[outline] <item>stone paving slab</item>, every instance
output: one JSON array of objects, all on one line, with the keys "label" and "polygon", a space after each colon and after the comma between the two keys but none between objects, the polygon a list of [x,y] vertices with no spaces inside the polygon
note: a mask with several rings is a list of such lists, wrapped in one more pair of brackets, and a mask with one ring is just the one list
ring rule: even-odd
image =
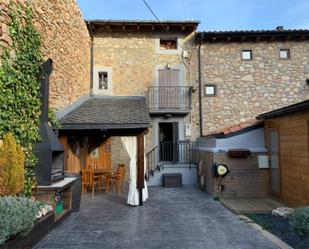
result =
[{"label": "stone paving slab", "polygon": [[233,212],[237,214],[250,213],[268,213],[272,211],[272,210],[282,206],[284,205],[275,200],[269,197],[264,197],[262,198],[221,198],[220,201],[221,203]]},{"label": "stone paving slab", "polygon": [[83,199],[80,212],[74,213],[37,245],[35,249],[57,249],[61,248],[72,249],[102,249],[106,248],[113,249],[131,248],[136,249],[222,249],[271,249],[279,248],[262,235],[225,208],[218,202],[214,201],[205,193],[194,187],[170,188],[155,187],[150,189],[150,199],[141,207],[131,207],[126,205],[126,196],[108,193],[97,195],[93,200],[90,196]]}]

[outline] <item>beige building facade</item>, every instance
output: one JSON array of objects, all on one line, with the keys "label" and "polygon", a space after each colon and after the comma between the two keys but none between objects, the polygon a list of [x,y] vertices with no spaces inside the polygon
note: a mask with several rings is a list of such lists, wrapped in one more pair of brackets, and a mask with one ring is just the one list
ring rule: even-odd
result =
[{"label": "beige building facade", "polygon": [[[146,152],[152,149],[165,139],[172,139],[172,135],[180,140],[192,139],[191,134],[191,96],[198,93],[189,93],[193,78],[191,65],[191,61],[195,56],[195,43],[194,36],[198,22],[170,22],[164,24],[168,31],[164,30],[160,24],[155,22],[107,21],[90,21],[88,27],[90,27],[93,38],[93,74],[92,95],[111,96],[146,96],[151,119],[151,124],[146,139]],[[120,137],[112,137],[112,163],[114,168],[120,163],[128,164],[128,159],[122,145]],[[178,134],[168,134],[169,138],[164,138],[164,131]],[[177,130],[173,130],[173,124],[177,126]],[[183,106],[185,112],[179,113]],[[168,100],[173,98],[177,100]]]}]

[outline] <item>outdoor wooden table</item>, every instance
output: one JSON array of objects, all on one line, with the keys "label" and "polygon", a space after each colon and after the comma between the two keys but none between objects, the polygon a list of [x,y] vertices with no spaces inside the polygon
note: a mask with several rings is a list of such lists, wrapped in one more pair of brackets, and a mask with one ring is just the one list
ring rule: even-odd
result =
[{"label": "outdoor wooden table", "polygon": [[97,169],[93,169],[95,177],[96,176],[101,176],[101,177],[105,176],[106,178],[106,192],[109,192],[110,188],[110,179],[112,175],[113,172],[111,170],[107,170],[102,168],[95,168]]}]

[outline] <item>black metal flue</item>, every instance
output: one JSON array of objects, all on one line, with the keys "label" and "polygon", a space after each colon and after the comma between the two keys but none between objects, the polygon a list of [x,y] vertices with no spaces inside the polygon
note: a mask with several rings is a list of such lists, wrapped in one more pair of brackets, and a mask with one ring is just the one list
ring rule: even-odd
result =
[{"label": "black metal flue", "polygon": [[39,132],[41,137],[41,142],[37,143],[35,147],[35,154],[38,159],[38,162],[35,169],[36,178],[38,185],[42,185],[44,186],[49,185],[53,182],[63,179],[64,175],[64,148],[62,144],[61,144],[52,128],[50,126],[48,122],[49,80],[49,76],[51,75],[53,68],[53,62],[50,58],[42,64],[41,79],[41,101],[42,101]]}]

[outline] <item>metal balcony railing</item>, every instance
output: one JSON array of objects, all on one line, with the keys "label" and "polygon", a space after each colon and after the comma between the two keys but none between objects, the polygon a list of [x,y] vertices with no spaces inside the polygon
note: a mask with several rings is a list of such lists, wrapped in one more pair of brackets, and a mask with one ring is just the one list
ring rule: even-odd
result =
[{"label": "metal balcony railing", "polygon": [[191,103],[192,87],[186,86],[153,86],[148,88],[148,107],[150,113],[188,113],[191,108]]}]

